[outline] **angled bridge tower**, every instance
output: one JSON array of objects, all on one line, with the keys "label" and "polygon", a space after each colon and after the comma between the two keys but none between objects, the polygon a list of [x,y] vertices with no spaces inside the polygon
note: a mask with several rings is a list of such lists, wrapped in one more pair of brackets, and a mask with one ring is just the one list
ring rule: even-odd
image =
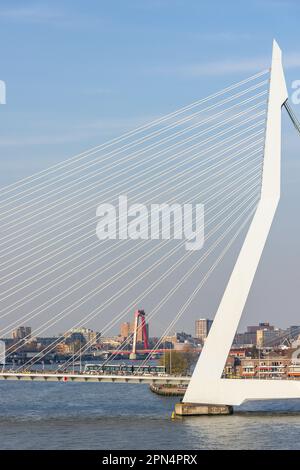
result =
[{"label": "angled bridge tower", "polygon": [[275,399],[295,398],[300,397],[300,382],[295,381],[253,380],[245,379],[238,380],[222,378],[223,369],[234,338],[259,262],[275,215],[280,196],[281,148],[281,110],[288,97],[282,64],[282,55],[279,47],[274,39],[270,79],[263,166],[261,197],[244,242],[222,298],[213,323],[183,400],[183,404],[232,405],[239,405],[246,400]]}]

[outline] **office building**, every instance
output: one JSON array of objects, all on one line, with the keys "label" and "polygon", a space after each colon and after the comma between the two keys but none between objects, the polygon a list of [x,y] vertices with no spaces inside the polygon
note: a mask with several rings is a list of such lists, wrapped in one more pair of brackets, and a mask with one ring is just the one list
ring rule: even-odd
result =
[{"label": "office building", "polygon": [[20,340],[26,338],[26,339],[30,339],[31,335],[31,327],[23,326],[21,326],[12,331],[12,338],[15,340]]},{"label": "office building", "polygon": [[195,321],[195,337],[199,339],[203,342],[204,342],[207,337],[213,321],[209,319],[200,319]]}]

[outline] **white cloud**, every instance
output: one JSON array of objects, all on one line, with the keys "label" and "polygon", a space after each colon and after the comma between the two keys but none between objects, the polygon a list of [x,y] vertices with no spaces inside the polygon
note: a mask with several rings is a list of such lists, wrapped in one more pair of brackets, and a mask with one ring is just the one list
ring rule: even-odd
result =
[{"label": "white cloud", "polygon": [[37,22],[35,23],[47,22],[60,19],[63,17],[62,13],[52,8],[51,9],[45,6],[41,6],[36,4],[25,7],[13,8],[4,8],[0,9],[0,18],[8,20],[27,22]]},{"label": "white cloud", "polygon": [[37,135],[32,134],[31,136],[17,135],[5,137],[3,136],[0,141],[0,148],[11,148],[26,147],[44,145],[60,145],[66,143],[79,142],[98,137],[100,142],[104,138],[117,137],[123,133],[130,131],[149,123],[158,118],[160,116],[139,116],[141,117],[118,118],[114,118],[103,120],[97,120],[75,125],[63,131],[57,131],[53,128],[48,130],[45,129]]},{"label": "white cloud", "polygon": [[[194,78],[202,76],[218,76],[242,73],[255,72],[269,67],[271,59],[270,57],[252,57],[254,58],[239,59],[241,58],[207,62],[196,64],[188,64],[174,67],[170,66],[165,66],[154,68],[152,69],[152,73],[157,73],[162,75],[179,76],[186,78]],[[296,53],[288,53],[283,56],[284,67],[290,69],[300,67],[300,54]]]},{"label": "white cloud", "polygon": [[293,7],[297,6],[297,1],[290,0],[260,0],[256,2],[256,5],[259,7],[270,8],[274,7],[275,8],[283,8],[285,9],[289,7]]},{"label": "white cloud", "polygon": [[[225,41],[227,42],[231,42],[245,40],[253,40],[253,33],[249,32],[245,32],[223,31],[210,31],[208,32],[202,31],[200,32],[192,32],[184,33],[185,35],[187,34],[191,37],[196,40],[221,42]],[[257,35],[256,38],[257,40]]]},{"label": "white cloud", "polygon": [[26,24],[47,24],[70,29],[87,28],[90,30],[92,26],[99,28],[108,28],[112,26],[106,18],[105,20],[101,17],[90,15],[88,11],[78,14],[76,13],[76,9],[70,7],[68,10],[60,5],[59,6],[51,4],[47,5],[41,5],[37,3],[31,3],[21,7],[12,7],[10,8],[0,7],[0,21],[12,22]]}]

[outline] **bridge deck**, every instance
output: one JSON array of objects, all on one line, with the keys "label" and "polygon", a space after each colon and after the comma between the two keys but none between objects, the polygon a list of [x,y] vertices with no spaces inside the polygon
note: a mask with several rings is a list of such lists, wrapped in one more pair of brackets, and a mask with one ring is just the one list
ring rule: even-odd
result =
[{"label": "bridge deck", "polygon": [[188,384],[190,380],[190,376],[152,375],[119,375],[97,374],[65,374],[61,373],[57,374],[51,373],[37,373],[33,372],[25,373],[1,372],[0,375],[0,380],[44,381],[49,382],[58,381],[69,382],[100,382],[123,383],[145,383],[149,384],[152,383],[175,384]]}]

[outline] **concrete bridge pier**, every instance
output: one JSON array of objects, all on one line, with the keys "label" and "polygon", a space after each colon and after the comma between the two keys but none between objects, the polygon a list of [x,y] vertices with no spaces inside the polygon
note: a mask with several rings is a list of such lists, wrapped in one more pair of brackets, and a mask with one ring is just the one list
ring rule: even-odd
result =
[{"label": "concrete bridge pier", "polygon": [[175,415],[180,416],[197,416],[206,415],[204,416],[213,415],[229,415],[233,414],[233,407],[229,405],[220,405],[204,404],[186,403],[180,402],[175,405]]}]

